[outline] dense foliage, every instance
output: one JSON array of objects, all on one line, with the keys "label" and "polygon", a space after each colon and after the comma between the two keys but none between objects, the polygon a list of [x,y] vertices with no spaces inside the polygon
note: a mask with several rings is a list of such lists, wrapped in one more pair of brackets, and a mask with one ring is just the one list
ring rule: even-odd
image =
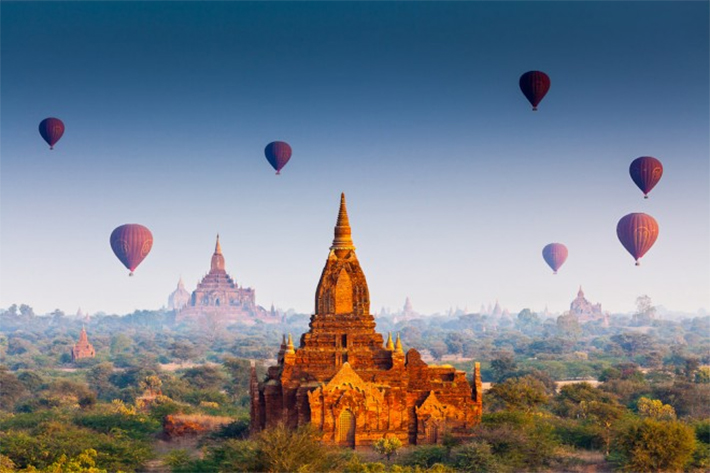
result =
[{"label": "dense foliage", "polygon": [[[88,321],[67,317],[60,311],[37,317],[31,307],[21,304],[0,312],[0,472],[141,471],[154,462],[175,472],[266,471],[427,472],[478,471],[498,472],[531,471],[708,471],[710,461],[710,316],[658,321],[649,309],[633,317],[611,316],[609,327],[596,322],[581,325],[569,314],[547,320],[527,309],[507,320],[462,313],[396,323],[388,317],[378,317],[378,331],[398,331],[406,347],[416,347],[430,363],[447,362],[470,372],[473,360],[481,361],[484,382],[494,382],[484,394],[484,414],[481,424],[471,430],[469,439],[459,440],[446,436],[440,445],[414,447],[397,445],[392,438],[382,438],[369,454],[325,447],[311,428],[292,431],[279,427],[248,438],[250,360],[255,360],[258,377],[275,358],[283,333],[293,333],[295,340],[307,327],[308,317],[292,313],[280,324],[224,327],[175,325],[171,311],[138,311],[124,317],[100,314]],[[69,351],[84,323],[98,356],[72,363]],[[573,380],[572,384],[556,385],[556,381]]]}]

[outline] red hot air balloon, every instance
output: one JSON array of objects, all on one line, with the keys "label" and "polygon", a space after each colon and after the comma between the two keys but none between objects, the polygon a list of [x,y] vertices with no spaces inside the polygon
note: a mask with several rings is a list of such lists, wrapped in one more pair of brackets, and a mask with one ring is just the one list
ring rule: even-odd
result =
[{"label": "red hot air balloon", "polygon": [[41,121],[39,125],[39,132],[44,140],[50,145],[50,150],[52,150],[54,145],[63,135],[65,128],[63,122],[57,118],[50,117]]},{"label": "red hot air balloon", "polygon": [[644,194],[644,198],[648,198],[648,194],[655,186],[659,181],[663,173],[663,167],[660,161],[654,157],[644,156],[636,159],[632,162],[629,168],[630,175],[635,184],[639,187]]},{"label": "red hot air balloon", "polygon": [[544,72],[538,71],[529,71],[522,75],[519,80],[519,85],[521,90],[525,96],[533,106],[533,111],[537,111],[537,106],[549,90],[550,86],[550,79]]},{"label": "red hot air balloon", "polygon": [[640,265],[639,259],[652,247],[658,237],[659,229],[657,222],[653,217],[643,213],[632,213],[621,218],[617,225],[617,235],[620,241],[625,248],[636,260],[636,266]]},{"label": "red hot air balloon", "polygon": [[151,250],[153,242],[153,238],[149,229],[144,226],[137,224],[125,224],[114,229],[110,237],[110,244],[113,251],[119,260],[128,268],[130,272],[129,276],[133,276],[133,272],[149,253]]},{"label": "red hot air balloon", "polygon": [[288,143],[280,141],[275,141],[268,144],[265,149],[265,155],[268,161],[275,170],[277,175],[279,175],[281,170],[289,160],[292,153],[292,149]]},{"label": "red hot air balloon", "polygon": [[568,250],[564,244],[558,243],[550,243],[543,248],[542,253],[544,259],[553,271],[553,274],[557,274],[558,269],[563,265],[567,258],[568,254]]}]

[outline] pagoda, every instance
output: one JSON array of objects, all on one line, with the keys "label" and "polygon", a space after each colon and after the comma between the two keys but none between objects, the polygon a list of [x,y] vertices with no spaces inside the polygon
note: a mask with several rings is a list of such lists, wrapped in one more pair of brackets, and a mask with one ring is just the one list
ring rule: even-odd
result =
[{"label": "pagoda", "polygon": [[71,352],[72,362],[84,358],[91,358],[95,357],[95,351],[93,346],[88,340],[87,331],[86,333],[85,327],[82,326],[78,342],[72,347]]},{"label": "pagoda", "polygon": [[255,433],[265,428],[283,423],[293,429],[309,423],[322,432],[322,442],[352,447],[371,444],[380,438],[395,436],[406,444],[425,444],[440,443],[446,433],[460,438],[469,435],[470,428],[480,422],[482,397],[479,363],[474,364],[473,387],[466,378],[466,373],[447,365],[439,366],[427,365],[415,348],[405,352],[399,334],[394,342],[390,333],[386,342],[381,334],[376,332],[374,317],[370,313],[370,298],[366,280],[355,252],[344,195],[341,195],[340,208],[335,229],[335,236],[316,290],[315,312],[311,317],[308,332],[302,335],[297,348],[290,334],[283,338],[276,365],[269,368],[265,379],[259,382],[253,367],[250,386],[251,400],[251,432]]},{"label": "pagoda", "polygon": [[177,287],[175,291],[169,295],[168,300],[168,309],[173,310],[180,310],[190,302],[191,295],[185,288],[184,283],[182,277],[180,277]]},{"label": "pagoda", "polygon": [[582,324],[592,321],[601,321],[602,326],[609,327],[608,314],[603,312],[601,307],[601,303],[593,304],[585,298],[585,295],[580,284],[577,296],[570,304],[570,313],[577,317],[578,322]]},{"label": "pagoda", "polygon": [[211,259],[211,265],[209,273],[200,281],[185,305],[177,311],[175,319],[177,323],[194,321],[229,322],[254,323],[257,319],[266,322],[276,322],[264,308],[255,304],[255,289],[239,286],[225,270],[225,262],[219,238],[217,234],[215,249]]}]

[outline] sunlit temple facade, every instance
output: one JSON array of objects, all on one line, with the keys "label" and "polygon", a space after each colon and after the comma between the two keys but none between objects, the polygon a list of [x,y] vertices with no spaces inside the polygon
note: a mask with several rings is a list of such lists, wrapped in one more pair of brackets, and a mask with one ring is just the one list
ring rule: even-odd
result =
[{"label": "sunlit temple facade", "polygon": [[395,436],[405,444],[432,444],[441,442],[446,433],[459,437],[469,436],[470,428],[480,422],[482,398],[479,364],[475,364],[472,387],[465,373],[447,365],[439,366],[427,365],[415,348],[405,352],[399,334],[394,342],[390,333],[386,341],[375,329],[374,317],[370,313],[370,302],[368,286],[355,252],[344,196],[342,194],[333,243],[316,290],[315,312],[311,317],[310,328],[295,345],[290,335],[284,338],[278,353],[277,364],[269,368],[265,379],[259,381],[253,367],[251,383],[251,432],[255,433],[267,427],[283,423],[292,429],[310,423],[322,433],[322,440],[327,443],[352,447],[368,445],[383,437]]}]

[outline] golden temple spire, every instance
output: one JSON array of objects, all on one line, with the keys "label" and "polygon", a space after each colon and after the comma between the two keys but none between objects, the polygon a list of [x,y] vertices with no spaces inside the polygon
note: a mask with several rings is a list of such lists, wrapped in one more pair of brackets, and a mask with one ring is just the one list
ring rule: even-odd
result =
[{"label": "golden temple spire", "polygon": [[219,233],[217,235],[214,254],[212,255],[211,264],[211,268],[210,272],[219,271],[225,271],[225,262],[224,257],[222,253],[221,245],[219,239]]},{"label": "golden temple spire", "polygon": [[351,229],[348,217],[344,193],[341,193],[341,197],[339,213],[334,232],[334,239],[330,250],[336,250],[336,255],[339,250],[346,250],[341,254],[345,254],[348,250],[355,250],[351,235]]},{"label": "golden temple spire", "polygon": [[388,332],[388,336],[385,348],[389,351],[394,351],[395,347],[392,339],[391,332]]},{"label": "golden temple spire", "polygon": [[222,254],[221,246],[220,243],[219,238],[219,234],[217,234],[215,250],[215,254]]},{"label": "golden temple spire", "polygon": [[293,342],[292,336],[289,332],[288,337],[287,348],[285,353],[287,353],[291,354],[295,353],[295,350]]},{"label": "golden temple spire", "polygon": [[395,346],[395,351],[401,353],[403,353],[403,347],[400,338],[400,336],[399,331],[397,334]]}]

